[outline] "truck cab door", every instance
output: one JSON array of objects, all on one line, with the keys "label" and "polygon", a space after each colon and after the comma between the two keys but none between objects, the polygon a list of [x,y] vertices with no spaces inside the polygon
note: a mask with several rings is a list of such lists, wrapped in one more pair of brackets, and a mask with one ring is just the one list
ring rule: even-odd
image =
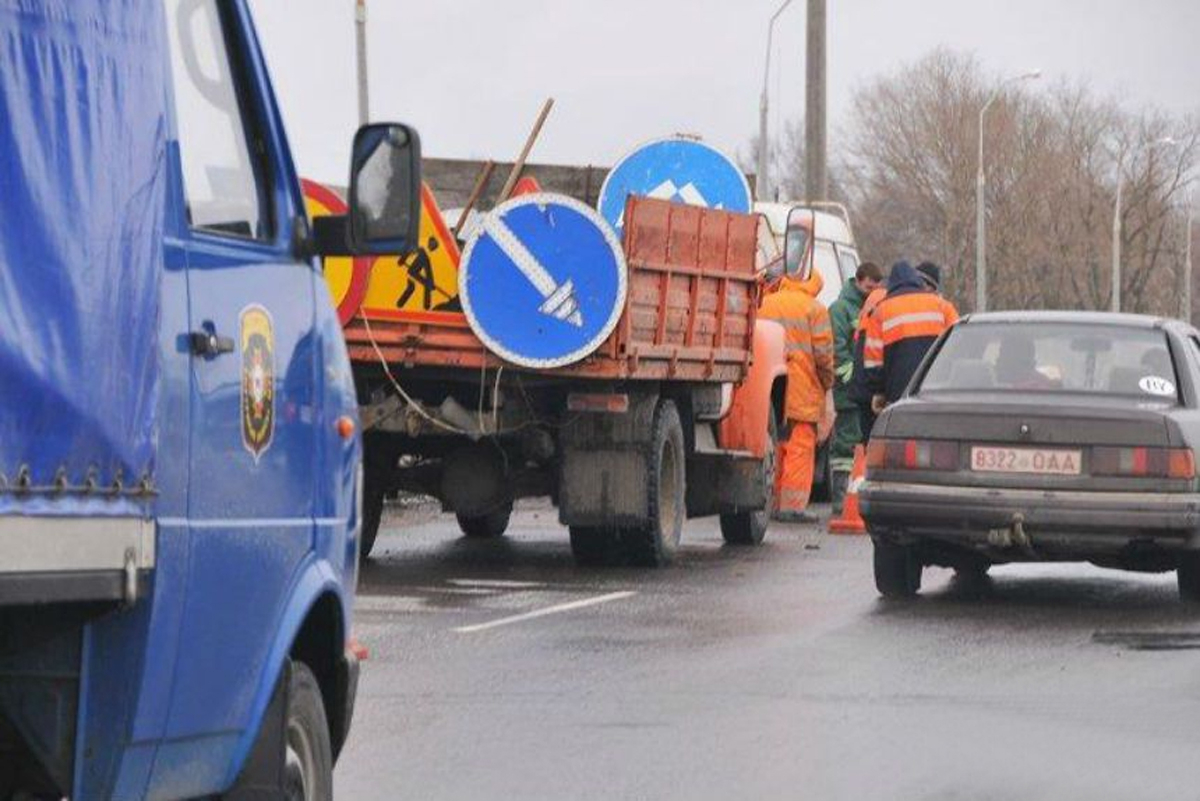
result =
[{"label": "truck cab door", "polygon": [[314,548],[313,493],[317,459],[314,321],[315,274],[310,263],[293,256],[292,225],[298,213],[291,162],[252,42],[252,32],[241,5],[210,0],[167,0],[184,225],[190,329],[181,333],[190,361],[192,418],[189,451],[187,598],[181,616],[172,703],[152,782],[153,794],[204,795],[219,786],[243,730],[249,725],[252,705],[295,576]]}]

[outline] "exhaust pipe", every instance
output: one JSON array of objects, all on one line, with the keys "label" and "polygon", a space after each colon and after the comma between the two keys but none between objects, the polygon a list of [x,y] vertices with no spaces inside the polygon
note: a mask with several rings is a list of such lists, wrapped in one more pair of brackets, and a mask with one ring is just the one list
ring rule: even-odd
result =
[{"label": "exhaust pipe", "polygon": [[1024,528],[1024,515],[1017,513],[1013,518],[1011,526],[1001,529],[993,529],[988,532],[987,541],[990,547],[1001,549],[1010,549],[1015,548],[1031,558],[1037,559],[1041,557],[1034,549],[1032,539]]}]

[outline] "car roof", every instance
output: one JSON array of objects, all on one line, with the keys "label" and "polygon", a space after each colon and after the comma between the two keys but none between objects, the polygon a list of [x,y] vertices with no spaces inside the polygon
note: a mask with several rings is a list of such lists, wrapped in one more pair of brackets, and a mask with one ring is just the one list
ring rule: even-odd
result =
[{"label": "car roof", "polygon": [[968,315],[963,319],[963,323],[1044,323],[1097,324],[1121,326],[1133,328],[1161,328],[1178,322],[1165,317],[1139,314],[1089,311],[1050,310],[1052,311],[1012,311],[988,312]]}]

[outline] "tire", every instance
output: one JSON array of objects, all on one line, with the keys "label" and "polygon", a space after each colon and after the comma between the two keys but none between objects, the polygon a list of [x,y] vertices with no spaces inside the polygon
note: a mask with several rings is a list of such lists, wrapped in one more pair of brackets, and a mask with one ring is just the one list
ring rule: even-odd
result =
[{"label": "tire", "polygon": [[886,599],[909,599],[916,596],[920,588],[923,566],[913,546],[900,545],[877,538],[874,542],[874,576],[877,590]]},{"label": "tire", "polygon": [[503,536],[509,524],[513,508],[512,504],[508,503],[482,516],[473,517],[460,514],[456,515],[459,527],[465,537],[473,539],[495,539]]},{"label": "tire", "polygon": [[1200,603],[1200,554],[1189,553],[1182,556],[1177,569],[1178,592],[1181,600],[1188,603]]},{"label": "tire", "polygon": [[333,763],[329,729],[320,688],[312,671],[303,662],[292,662],[291,666],[285,734],[284,796],[291,801],[333,801]]},{"label": "tire", "polygon": [[364,478],[363,499],[363,516],[360,539],[359,559],[360,563],[366,560],[370,555],[375,545],[381,523],[386,493],[382,489],[375,486],[369,475]]},{"label": "tire", "polygon": [[768,432],[768,452],[763,461],[764,480],[767,496],[764,508],[755,512],[744,512],[720,515],[720,527],[725,543],[733,545],[758,545],[763,542],[772,516],[774,512],[775,488],[778,468],[777,453],[778,431],[774,411],[769,415]]},{"label": "tire", "polygon": [[619,531],[610,528],[571,526],[569,530],[572,554],[577,565],[587,567],[615,566],[623,561],[623,551]]},{"label": "tire", "polygon": [[659,403],[655,413],[647,462],[649,481],[649,519],[642,525],[622,530],[621,537],[629,564],[641,567],[661,567],[672,561],[680,542],[686,510],[686,477],[685,464],[686,454],[681,419],[674,403],[664,400]]}]

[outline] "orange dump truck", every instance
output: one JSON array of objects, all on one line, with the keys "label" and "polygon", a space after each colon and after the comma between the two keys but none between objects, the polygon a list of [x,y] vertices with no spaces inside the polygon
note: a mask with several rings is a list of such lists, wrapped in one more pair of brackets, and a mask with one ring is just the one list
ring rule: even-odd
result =
[{"label": "orange dump truck", "polygon": [[359,394],[365,449],[363,553],[369,553],[378,530],[385,497],[403,491],[432,495],[455,514],[466,537],[501,537],[517,498],[544,496],[553,500],[579,563],[657,566],[669,562],[678,546],[685,517],[719,515],[726,541],[757,545],[765,534],[774,495],[775,437],[786,372],[783,330],[777,323],[756,320],[760,287],[755,265],[759,218],[632,197],[626,210],[623,245],[628,287],[619,323],[600,347],[579,362],[551,369],[530,369],[503,362],[475,335],[454,299],[458,251],[427,191],[424,248],[414,255],[326,272],[340,307]]}]

